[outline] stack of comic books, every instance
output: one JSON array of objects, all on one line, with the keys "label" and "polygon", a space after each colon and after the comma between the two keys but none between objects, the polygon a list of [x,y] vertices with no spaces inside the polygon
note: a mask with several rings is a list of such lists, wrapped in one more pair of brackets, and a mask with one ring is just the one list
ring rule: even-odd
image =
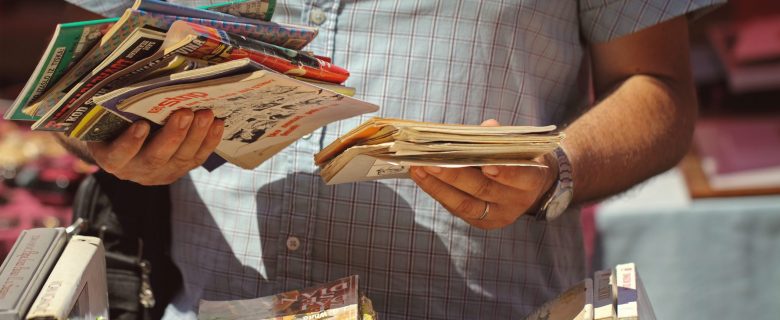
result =
[{"label": "stack of comic books", "polygon": [[239,0],[197,8],[191,8],[156,0],[137,0],[121,17],[61,24],[57,26],[48,47],[26,85],[5,115],[5,119],[35,121],[31,129],[55,132],[86,141],[107,141],[122,133],[133,122],[143,118],[162,126],[170,113],[181,108],[212,109],[217,117],[225,120],[223,139],[216,152],[219,156],[244,168],[253,168],[292,142],[327,123],[378,110],[377,106],[350,97],[355,91],[341,84],[350,76],[348,71],[331,63],[329,58],[301,50],[316,37],[318,30],[312,27],[271,22],[275,0]]}]

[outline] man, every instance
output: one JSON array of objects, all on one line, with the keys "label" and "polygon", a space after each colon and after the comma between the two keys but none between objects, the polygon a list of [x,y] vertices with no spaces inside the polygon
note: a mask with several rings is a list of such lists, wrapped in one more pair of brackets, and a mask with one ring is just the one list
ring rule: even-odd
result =
[{"label": "man", "polygon": [[[358,97],[380,105],[379,116],[447,123],[498,125],[559,125],[567,135],[562,150],[538,160],[548,168],[481,167],[460,169],[414,168],[411,179],[324,186],[311,157],[326,144],[367,118],[361,117],[332,124],[297,142],[251,172],[227,164],[210,173],[198,167],[221,140],[223,123],[207,111],[178,111],[161,131],[150,137],[148,123],[137,122],[113,143],[89,143],[85,150],[101,167],[119,177],[149,185],[172,184],[172,254],[184,277],[184,287],[166,312],[166,318],[194,318],[199,299],[218,300],[258,297],[356,274],[383,319],[426,318],[520,318],[585,276],[581,234],[577,204],[615,194],[674,165],[688,148],[697,109],[688,60],[687,13],[710,5],[712,1],[550,1],[546,0],[374,1],[315,0],[311,1],[279,1],[273,21],[319,26],[321,32],[309,49],[329,57],[353,73],[346,85],[357,87]],[[586,110],[590,82],[598,102]]]}]

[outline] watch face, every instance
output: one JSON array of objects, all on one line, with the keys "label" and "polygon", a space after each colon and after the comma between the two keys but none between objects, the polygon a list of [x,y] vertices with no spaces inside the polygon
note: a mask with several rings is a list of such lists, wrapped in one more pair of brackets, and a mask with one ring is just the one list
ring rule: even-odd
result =
[{"label": "watch face", "polygon": [[549,204],[546,214],[546,218],[549,220],[553,219],[561,215],[566,209],[571,202],[573,195],[573,190],[567,189],[556,195],[553,198]]}]

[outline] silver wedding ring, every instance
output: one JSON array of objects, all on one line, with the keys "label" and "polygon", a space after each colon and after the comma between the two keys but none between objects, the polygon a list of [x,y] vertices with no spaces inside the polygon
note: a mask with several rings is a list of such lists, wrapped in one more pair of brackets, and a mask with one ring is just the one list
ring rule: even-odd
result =
[{"label": "silver wedding ring", "polygon": [[477,219],[478,220],[483,220],[488,215],[490,206],[490,203],[486,201],[485,204],[485,208],[483,212]]}]

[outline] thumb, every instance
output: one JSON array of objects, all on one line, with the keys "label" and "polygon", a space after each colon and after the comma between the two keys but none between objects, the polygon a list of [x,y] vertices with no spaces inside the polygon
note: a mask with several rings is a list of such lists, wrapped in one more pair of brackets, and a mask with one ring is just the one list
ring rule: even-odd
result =
[{"label": "thumb", "polygon": [[481,123],[481,126],[487,126],[491,127],[500,126],[499,122],[497,120],[493,119],[489,119],[484,121]]}]

